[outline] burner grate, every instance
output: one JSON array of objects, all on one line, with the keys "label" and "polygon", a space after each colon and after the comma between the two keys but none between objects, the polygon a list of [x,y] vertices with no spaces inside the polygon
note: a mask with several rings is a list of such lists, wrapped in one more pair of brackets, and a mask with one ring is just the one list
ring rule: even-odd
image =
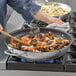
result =
[{"label": "burner grate", "polygon": [[24,59],[22,59],[15,57],[9,56],[9,58],[7,62],[7,70],[25,70],[38,71],[49,71],[62,72],[63,70],[63,66],[62,61],[63,57],[58,58],[53,60],[45,61],[37,61],[35,62]]},{"label": "burner grate", "polygon": [[67,54],[65,66],[65,71],[68,72],[76,72],[76,47],[72,46],[71,47],[70,53],[69,51]]}]

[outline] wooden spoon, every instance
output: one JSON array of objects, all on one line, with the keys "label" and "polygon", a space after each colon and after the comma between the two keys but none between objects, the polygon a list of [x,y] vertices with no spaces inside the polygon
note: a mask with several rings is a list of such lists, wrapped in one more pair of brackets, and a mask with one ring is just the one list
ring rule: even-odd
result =
[{"label": "wooden spoon", "polygon": [[25,43],[13,36],[4,31],[0,30],[1,33],[15,40],[15,41],[19,41],[18,42],[26,45],[26,43]]}]

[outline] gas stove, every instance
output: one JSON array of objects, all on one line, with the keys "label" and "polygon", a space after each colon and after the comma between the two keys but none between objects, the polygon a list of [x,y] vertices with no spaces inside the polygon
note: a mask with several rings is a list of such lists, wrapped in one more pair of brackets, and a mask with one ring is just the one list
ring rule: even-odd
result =
[{"label": "gas stove", "polygon": [[[3,44],[1,45],[0,46],[0,53],[1,51],[0,56],[1,56],[0,59],[0,69],[13,70],[23,70],[38,71],[46,71],[61,72],[76,72],[76,46],[74,45],[76,45],[74,42],[69,49],[68,49],[66,54],[63,56],[55,59],[51,59],[50,61],[50,59],[46,61],[32,61],[24,59],[22,59],[12,56],[8,56],[4,54],[4,51],[8,49],[7,48],[4,42],[4,39],[2,38],[0,38],[0,44]],[[33,24],[31,25],[35,24],[40,26],[40,28],[42,24],[42,27],[45,26],[47,26],[47,24],[37,21],[34,21],[32,22]],[[76,35],[74,35],[73,31],[74,33],[74,29],[71,34],[74,38],[76,41]],[[69,20],[67,19],[63,20],[66,22]]]},{"label": "gas stove", "polygon": [[[25,70],[40,71],[46,71],[61,72],[76,72],[76,47],[72,44],[70,48],[68,49],[66,54],[64,56],[54,59],[42,61],[34,61],[23,59],[18,58],[13,56],[9,56],[6,63],[6,69],[9,70]],[[37,25],[39,27],[45,27],[48,25],[44,23],[39,21],[33,20],[31,23],[31,25]],[[73,28],[71,30],[72,32],[71,35],[75,38],[73,39],[76,39],[76,37],[73,32],[74,32],[75,31],[72,31]],[[26,25],[29,25],[27,23],[23,24],[27,27],[26,28],[30,27]],[[67,18],[62,21],[68,22],[68,19]]]}]

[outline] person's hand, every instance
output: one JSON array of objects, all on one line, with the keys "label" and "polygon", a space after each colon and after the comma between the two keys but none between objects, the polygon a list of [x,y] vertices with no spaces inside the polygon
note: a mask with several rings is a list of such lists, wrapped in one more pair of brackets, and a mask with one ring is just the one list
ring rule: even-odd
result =
[{"label": "person's hand", "polygon": [[64,24],[65,23],[61,20],[57,18],[53,17],[48,17],[47,23],[49,24],[56,23],[62,25],[60,24]]},{"label": "person's hand", "polygon": [[4,30],[3,29],[2,25],[0,23],[0,31]]},{"label": "person's hand", "polygon": [[57,18],[51,16],[45,13],[40,10],[34,15],[35,20],[36,19],[39,20],[48,24],[56,23],[62,25],[60,24],[64,24],[65,23],[61,20]]}]

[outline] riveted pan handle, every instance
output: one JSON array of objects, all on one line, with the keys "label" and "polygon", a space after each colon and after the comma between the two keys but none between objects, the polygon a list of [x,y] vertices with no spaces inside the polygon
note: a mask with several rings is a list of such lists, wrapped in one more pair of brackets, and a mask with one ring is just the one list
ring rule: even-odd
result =
[{"label": "riveted pan handle", "polygon": [[4,51],[5,54],[13,56],[20,56],[16,53],[14,53],[13,49],[9,49],[9,50]]}]

